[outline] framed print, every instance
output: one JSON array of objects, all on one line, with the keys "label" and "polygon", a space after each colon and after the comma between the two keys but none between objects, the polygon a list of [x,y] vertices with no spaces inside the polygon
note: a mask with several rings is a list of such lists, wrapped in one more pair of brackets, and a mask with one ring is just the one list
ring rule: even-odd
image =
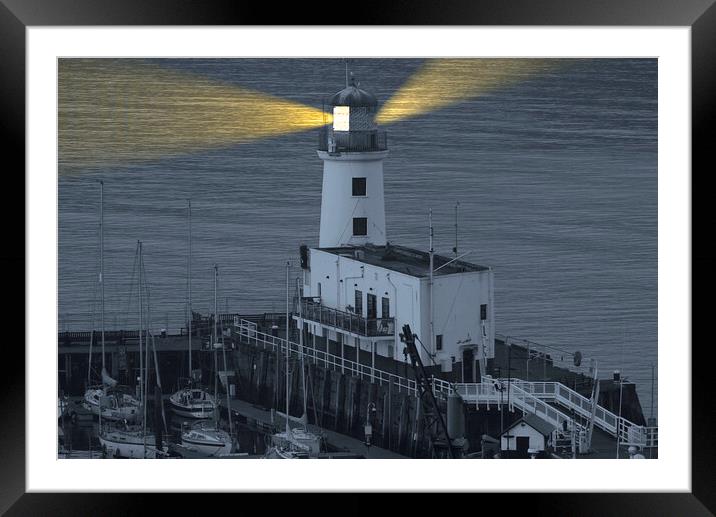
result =
[{"label": "framed print", "polygon": [[3,15],[4,118],[27,175],[14,188],[27,193],[26,232],[6,247],[8,277],[25,262],[25,348],[7,346],[7,446],[2,469],[3,509],[17,515],[58,508],[104,511],[103,496],[59,495],[63,492],[376,492],[532,492],[528,507],[561,513],[624,513],[650,507],[657,513],[709,513],[714,507],[707,348],[693,346],[693,272],[703,293],[711,286],[711,258],[703,244],[692,261],[694,229],[712,219],[690,209],[706,189],[694,189],[691,171],[708,148],[705,130],[713,110],[715,9],[707,1],[655,8],[639,4],[596,10],[589,4],[455,5],[443,10],[419,4],[411,17],[387,8],[340,25],[322,12],[313,26],[276,26],[293,20],[225,6],[177,8],[170,2],[127,8],[4,2]]}]

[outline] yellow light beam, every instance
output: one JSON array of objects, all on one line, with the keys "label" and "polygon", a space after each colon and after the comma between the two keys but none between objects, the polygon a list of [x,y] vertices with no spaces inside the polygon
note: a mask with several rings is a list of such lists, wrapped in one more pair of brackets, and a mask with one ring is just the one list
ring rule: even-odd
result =
[{"label": "yellow light beam", "polygon": [[222,146],[316,128],[332,121],[320,109],[233,85],[228,85],[190,74],[170,71],[139,60],[89,59],[61,59],[58,68],[58,139],[60,164],[70,167],[78,167],[154,159],[169,155]]},{"label": "yellow light beam", "polygon": [[488,93],[498,88],[526,79],[535,74],[547,70],[553,66],[555,60],[541,59],[504,58],[482,59],[430,59],[384,104],[377,117],[378,123],[383,124],[393,123],[411,117],[417,116],[472,98]]}]

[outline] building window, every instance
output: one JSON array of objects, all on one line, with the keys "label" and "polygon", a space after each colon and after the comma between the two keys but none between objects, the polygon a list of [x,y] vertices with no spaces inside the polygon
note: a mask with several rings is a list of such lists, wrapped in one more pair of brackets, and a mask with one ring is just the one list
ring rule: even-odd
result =
[{"label": "building window", "polygon": [[377,299],[376,295],[368,293],[367,296],[367,318],[373,320],[377,319]]},{"label": "building window", "polygon": [[353,218],[353,236],[367,236],[367,218],[363,217]]},{"label": "building window", "polygon": [[352,196],[366,196],[366,177],[353,177],[352,180]]},{"label": "building window", "polygon": [[383,297],[382,296],[381,307],[381,313],[382,311],[381,318],[386,319],[390,317],[389,315],[390,311],[389,306],[389,298]]},{"label": "building window", "polygon": [[487,304],[481,304],[480,307],[480,319],[483,321],[487,319]]},{"label": "building window", "polygon": [[443,349],[443,335],[437,335],[435,336],[436,340],[436,350],[439,351]]},{"label": "building window", "polygon": [[363,301],[363,295],[362,291],[358,290],[355,290],[355,310],[356,314],[362,315]]}]

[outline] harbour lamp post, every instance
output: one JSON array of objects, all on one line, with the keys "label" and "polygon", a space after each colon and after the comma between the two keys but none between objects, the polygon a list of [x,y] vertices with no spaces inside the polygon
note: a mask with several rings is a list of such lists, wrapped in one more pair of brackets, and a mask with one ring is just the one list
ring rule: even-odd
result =
[{"label": "harbour lamp post", "polygon": [[365,443],[366,447],[370,447],[371,443],[372,435],[372,417],[371,419],[372,413],[376,413],[376,406],[374,402],[369,402],[367,406],[366,414],[365,435]]},{"label": "harbour lamp post", "polygon": [[619,404],[618,413],[616,421],[616,459],[620,459],[620,450],[619,450],[621,442],[620,425],[622,417],[621,415],[622,411],[622,405],[623,385],[625,381],[621,374],[621,371],[615,370],[613,378],[615,382],[619,382]]},{"label": "harbour lamp post", "polygon": [[501,426],[500,435],[502,435],[504,431],[504,415],[503,398],[504,386],[500,380],[499,380],[501,372],[501,368],[498,366],[496,366],[498,380],[493,384],[494,389],[500,392],[500,420]]}]

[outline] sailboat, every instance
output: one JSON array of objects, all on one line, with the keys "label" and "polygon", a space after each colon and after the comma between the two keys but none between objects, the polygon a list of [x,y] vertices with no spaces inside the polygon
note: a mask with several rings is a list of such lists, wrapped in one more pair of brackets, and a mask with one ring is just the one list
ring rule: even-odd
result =
[{"label": "sailboat", "polygon": [[[196,422],[186,430],[182,430],[180,454],[189,457],[201,458],[226,456],[231,454],[235,444],[232,438],[233,430],[229,392],[227,384],[227,400],[229,432],[219,428],[218,410],[214,422],[202,421]],[[222,348],[223,355],[224,371],[227,367],[226,355],[223,343],[218,342],[217,321],[218,317],[217,308],[218,265],[214,265],[214,325],[212,333],[213,355],[214,353],[215,384],[214,395],[218,397],[218,381],[219,373],[217,368],[216,351],[218,347]]]},{"label": "sailboat", "polygon": [[170,408],[177,415],[188,418],[201,419],[207,419],[212,417],[216,409],[216,402],[209,392],[198,386],[193,386],[192,377],[193,372],[192,365],[192,324],[193,316],[191,300],[191,204],[192,202],[188,201],[188,251],[187,268],[189,327],[188,337],[189,353],[188,351],[189,363],[189,373],[190,377],[186,385],[181,388],[170,396]]},{"label": "sailboat", "polygon": [[[166,456],[167,448],[163,441],[161,436],[147,430],[147,406],[148,400],[147,393],[149,382],[149,333],[147,332],[146,346],[143,347],[144,326],[143,321],[143,282],[144,267],[142,255],[142,245],[141,240],[138,244],[139,280],[139,330],[140,386],[141,398],[140,405],[142,410],[140,413],[142,420],[141,424],[131,424],[126,420],[103,424],[100,416],[99,440],[105,457],[130,458],[157,458]],[[158,390],[156,403],[161,407],[161,386],[156,355],[156,349],[153,345],[153,336],[151,336],[154,355],[154,364]],[[142,360],[144,352],[146,359]],[[162,407],[162,418],[164,417]]]},{"label": "sailboat", "polygon": [[[103,232],[104,228],[103,219],[103,182],[100,180],[100,219],[99,223],[100,237],[100,265],[99,280],[101,295],[101,336],[102,358],[101,384],[89,386],[85,393],[81,404],[84,408],[102,419],[115,421],[122,420],[131,421],[136,420],[139,414],[139,401],[128,392],[119,388],[116,380],[112,379],[105,368],[105,340],[104,317],[104,272],[103,268],[104,260]],[[93,332],[90,344],[88,374],[88,385],[91,381],[92,361],[92,341],[94,334]]]},{"label": "sailboat", "polygon": [[[289,344],[289,275],[290,263],[286,263],[286,356],[285,371],[286,397],[285,430],[271,436],[271,445],[266,452],[264,457],[270,459],[317,458],[321,451],[321,437],[309,431],[306,423],[307,419],[306,402],[306,390],[304,373],[303,354],[301,352],[301,370],[304,394],[303,400],[304,404],[303,426],[291,428],[289,414],[290,389],[289,366],[290,349]],[[299,333],[300,349],[303,353],[302,341],[303,335],[302,329]],[[302,320],[299,315],[299,329],[302,325]]]}]

